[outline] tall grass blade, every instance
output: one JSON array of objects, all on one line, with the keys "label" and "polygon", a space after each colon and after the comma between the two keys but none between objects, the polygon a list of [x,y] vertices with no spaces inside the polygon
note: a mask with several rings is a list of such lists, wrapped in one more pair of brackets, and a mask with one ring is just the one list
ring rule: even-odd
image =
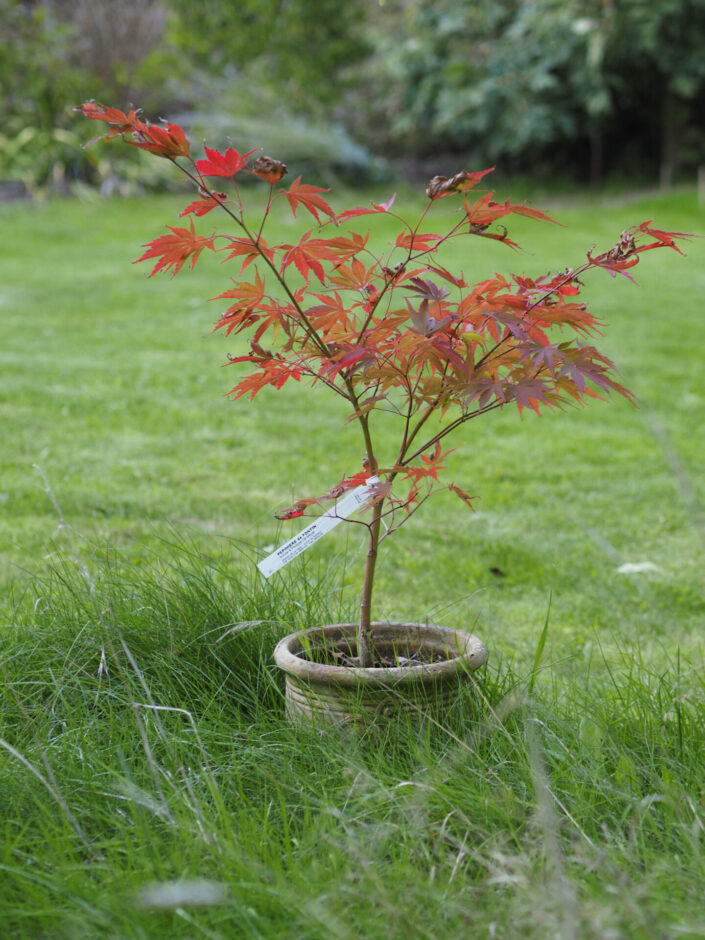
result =
[{"label": "tall grass blade", "polygon": [[552,599],[552,592],[550,592],[548,606],[544,623],[536,648],[534,655],[533,668],[529,679],[527,692],[530,697],[533,692],[534,686],[536,678],[539,672],[547,640]]}]

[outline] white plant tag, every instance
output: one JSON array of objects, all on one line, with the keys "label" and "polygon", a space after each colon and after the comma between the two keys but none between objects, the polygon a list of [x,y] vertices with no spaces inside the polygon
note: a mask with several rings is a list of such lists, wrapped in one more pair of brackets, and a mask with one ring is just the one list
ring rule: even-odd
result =
[{"label": "white plant tag", "polygon": [[262,574],[267,578],[283,567],[350,515],[369,501],[372,495],[373,486],[379,482],[379,477],[371,476],[366,484],[358,486],[341,499],[323,515],[314,521],[256,565]]}]

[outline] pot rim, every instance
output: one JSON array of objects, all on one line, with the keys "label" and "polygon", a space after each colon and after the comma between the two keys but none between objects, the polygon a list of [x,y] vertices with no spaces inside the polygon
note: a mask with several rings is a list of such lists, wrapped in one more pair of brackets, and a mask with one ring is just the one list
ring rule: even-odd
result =
[{"label": "pot rim", "polygon": [[453,678],[459,674],[479,668],[487,660],[487,649],[478,637],[464,631],[432,624],[383,621],[370,624],[374,634],[381,639],[387,634],[398,637],[401,630],[422,645],[441,651],[455,653],[451,658],[436,662],[404,666],[382,667],[339,666],[313,662],[296,655],[304,649],[304,638],[314,641],[318,638],[342,641],[349,640],[356,641],[357,623],[341,623],[309,628],[286,636],[275,646],[274,657],[277,666],[289,675],[312,684],[321,683],[352,687],[367,686],[385,687],[403,684],[432,683]]}]

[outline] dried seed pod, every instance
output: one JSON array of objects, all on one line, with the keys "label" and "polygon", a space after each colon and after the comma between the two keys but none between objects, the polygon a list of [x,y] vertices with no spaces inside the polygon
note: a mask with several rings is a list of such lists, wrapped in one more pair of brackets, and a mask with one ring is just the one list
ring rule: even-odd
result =
[{"label": "dried seed pod", "polygon": [[282,179],[287,172],[287,166],[283,163],[268,156],[262,155],[255,160],[252,166],[252,170],[254,174],[270,183],[275,183]]},{"label": "dried seed pod", "polygon": [[445,192],[445,185],[448,181],[448,177],[437,175],[432,178],[429,183],[426,190],[427,196],[431,199],[435,198]]},{"label": "dried seed pod", "polygon": [[434,176],[429,183],[426,192],[429,198],[432,199],[458,191],[465,191],[474,186],[479,177],[490,171],[484,171],[481,173],[472,173],[466,170],[461,170],[452,177],[448,178],[443,176]]}]

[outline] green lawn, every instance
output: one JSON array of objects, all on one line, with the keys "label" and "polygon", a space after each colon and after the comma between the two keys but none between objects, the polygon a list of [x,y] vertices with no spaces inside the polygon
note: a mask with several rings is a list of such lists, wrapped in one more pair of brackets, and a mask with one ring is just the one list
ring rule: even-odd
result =
[{"label": "green lawn", "polygon": [[[296,531],[278,526],[271,513],[297,496],[322,493],[343,476],[360,470],[362,443],[333,398],[298,387],[261,394],[252,406],[222,397],[235,382],[235,369],[219,370],[233,344],[209,331],[220,307],[206,301],[227,287],[228,272],[212,256],[175,278],[147,278],[148,265],[130,266],[141,245],[175,222],[180,202],[164,199],[3,207],[2,224],[10,235],[0,265],[2,391],[0,572],[5,583],[42,569],[46,558],[106,541],[137,558],[172,526],[218,551],[230,551],[222,536],[263,548]],[[595,272],[589,286],[594,309],[608,323],[604,346],[641,402],[638,410],[619,400],[569,413],[519,419],[514,408],[468,427],[449,463],[448,477],[478,498],[474,515],[446,492],[385,545],[379,568],[377,615],[387,617],[438,617],[454,625],[475,622],[496,649],[511,650],[527,639],[543,619],[551,593],[554,641],[590,642],[595,630],[683,645],[703,621],[699,550],[703,536],[702,519],[705,400],[703,305],[705,298],[705,242],[690,245],[687,259],[666,251],[646,255],[637,272],[639,286]],[[530,253],[517,256],[497,244],[472,241],[463,267],[475,280],[511,265],[530,274],[579,262],[592,244],[608,247],[627,224],[654,216],[662,226],[691,232],[702,228],[692,191],[607,206],[585,199],[552,209],[566,229],[522,221],[511,230]],[[342,527],[313,550],[326,563],[347,552],[351,605],[359,582],[362,544],[358,527]],[[649,561],[660,570],[632,576],[617,573],[621,564]],[[81,537],[63,530],[45,477],[68,525]]]},{"label": "green lawn", "polygon": [[[608,323],[603,345],[640,401],[639,409],[617,400],[562,414],[494,413],[455,440],[447,477],[477,497],[475,514],[444,492],[384,546],[378,571],[377,618],[426,620],[475,630],[491,648],[490,666],[442,726],[388,728],[363,741],[290,730],[282,722],[281,686],[270,665],[273,640],[288,628],[353,615],[364,553],[358,526],[340,526],[279,578],[263,585],[250,559],[297,530],[275,522],[271,512],[297,496],[320,493],[361,466],[362,445],[335,401],[300,386],[235,404],[223,396],[235,382],[235,369],[218,370],[235,344],[210,332],[229,273],[210,257],[169,281],[128,262],[177,215],[184,200],[164,198],[0,206],[4,240],[0,263],[0,582],[7,589],[0,668],[0,815],[7,821],[0,851],[0,912],[14,937],[512,937],[705,938],[703,836],[705,821],[705,687],[703,683],[705,446],[705,241],[693,241],[684,258],[667,251],[648,253],[636,272],[638,286],[597,272],[589,283],[592,310]],[[705,232],[693,190],[605,202],[588,196],[548,207],[565,229],[522,220],[510,230],[528,254],[476,239],[461,260],[468,279],[508,270],[537,274],[580,263],[587,248],[610,246],[626,226],[649,218],[668,229]],[[183,884],[159,910],[139,905],[144,884],[206,878],[212,906],[190,905]],[[550,604],[547,652],[534,686],[527,682]],[[220,641],[228,626],[246,619],[267,622]],[[619,566],[646,562],[654,568],[624,574]]]}]

